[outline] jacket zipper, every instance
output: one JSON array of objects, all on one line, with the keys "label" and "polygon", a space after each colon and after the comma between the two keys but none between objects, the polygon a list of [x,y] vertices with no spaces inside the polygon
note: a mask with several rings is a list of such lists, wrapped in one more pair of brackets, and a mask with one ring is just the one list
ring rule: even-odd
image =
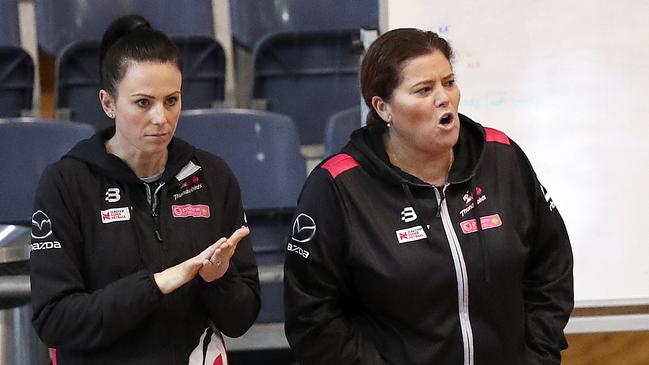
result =
[{"label": "jacket zipper", "polygon": [[441,217],[452,255],[455,269],[458,291],[458,310],[463,341],[464,357],[464,365],[474,365],[474,347],[472,330],[469,313],[469,295],[468,276],[462,250],[458,239],[452,224],[445,196],[445,190],[450,185],[446,184],[442,189],[434,188],[438,204],[441,208]]},{"label": "jacket zipper", "polygon": [[160,190],[164,185],[164,182],[158,185],[153,193],[151,192],[151,188],[149,184],[145,183],[146,191],[147,195],[147,199],[151,208],[151,214],[153,222],[154,233],[158,241],[161,242],[163,241],[160,230],[160,224],[158,212],[157,208],[158,206],[158,194]]}]

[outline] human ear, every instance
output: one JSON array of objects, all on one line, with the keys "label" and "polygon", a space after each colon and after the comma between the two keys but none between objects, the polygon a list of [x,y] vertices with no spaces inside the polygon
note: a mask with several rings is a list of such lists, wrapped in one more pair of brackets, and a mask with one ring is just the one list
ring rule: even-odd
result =
[{"label": "human ear", "polygon": [[114,119],[115,117],[115,101],[114,99],[109,92],[103,89],[102,88],[99,92],[99,98],[102,108],[106,114],[109,118]]},{"label": "human ear", "polygon": [[391,114],[391,110],[390,105],[386,102],[379,96],[373,96],[371,100],[372,106],[376,112],[386,123],[390,123],[392,119]]}]

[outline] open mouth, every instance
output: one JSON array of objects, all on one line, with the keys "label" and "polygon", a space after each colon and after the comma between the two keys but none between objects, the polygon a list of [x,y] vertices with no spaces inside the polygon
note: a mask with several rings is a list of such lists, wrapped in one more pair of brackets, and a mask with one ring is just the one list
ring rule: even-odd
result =
[{"label": "open mouth", "polygon": [[443,126],[447,126],[451,124],[453,121],[453,117],[451,113],[445,113],[442,117],[439,122],[439,124]]}]

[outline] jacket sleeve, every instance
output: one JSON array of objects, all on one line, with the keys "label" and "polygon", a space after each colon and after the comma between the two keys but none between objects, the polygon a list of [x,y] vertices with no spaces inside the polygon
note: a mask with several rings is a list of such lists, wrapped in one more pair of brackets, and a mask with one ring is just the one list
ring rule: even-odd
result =
[{"label": "jacket sleeve", "polygon": [[31,290],[33,309],[33,324],[37,333],[48,346],[76,350],[88,350],[107,346],[138,325],[159,305],[162,296],[150,273],[143,271],[137,272],[112,283],[99,290],[89,292],[85,287],[83,275],[83,261],[84,239],[79,228],[80,222],[79,217],[83,212],[75,211],[72,195],[58,168],[50,167],[44,173],[37,190],[34,214],[32,218],[32,249],[30,262],[31,274]]},{"label": "jacket sleeve", "polygon": [[[229,337],[237,337],[243,335],[253,324],[256,319],[260,309],[260,287],[257,267],[252,247],[250,235],[240,241],[231,260],[228,270],[223,277],[208,284],[201,280],[201,298],[208,311],[210,319],[219,330]],[[235,230],[247,224],[241,200],[241,195],[238,183],[235,177],[230,172],[230,178],[228,184],[228,190],[223,213],[225,236],[229,237]]]},{"label": "jacket sleeve", "polygon": [[561,364],[561,350],[568,348],[563,330],[567,323],[574,305],[573,276],[573,256],[567,230],[559,213],[547,190],[541,185],[526,157],[520,152],[523,157],[523,161],[530,183],[534,218],[530,238],[530,252],[526,265],[524,280],[524,291],[526,322],[526,333],[523,365],[536,365]]},{"label": "jacket sleeve", "polygon": [[303,365],[318,364],[381,364],[386,363],[380,356],[374,344],[359,327],[352,313],[355,304],[349,300],[349,290],[345,288],[349,285],[349,277],[345,267],[347,245],[343,214],[333,181],[326,170],[317,168],[308,179],[300,197],[287,248],[285,267],[285,330],[289,344],[299,363]]}]

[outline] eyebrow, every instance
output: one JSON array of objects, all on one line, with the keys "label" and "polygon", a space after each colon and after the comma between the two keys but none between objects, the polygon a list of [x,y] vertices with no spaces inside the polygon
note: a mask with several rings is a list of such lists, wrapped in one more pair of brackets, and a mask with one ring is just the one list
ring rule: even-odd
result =
[{"label": "eyebrow", "polygon": [[[424,84],[428,84],[434,82],[432,79],[427,79],[420,81],[412,85],[413,88]],[[451,73],[441,78],[444,80],[455,77],[455,75],[452,71]]]},{"label": "eyebrow", "polygon": [[[136,93],[129,96],[134,97],[145,97],[154,99],[155,98],[154,96],[143,93]],[[172,95],[180,94],[180,92],[181,91],[177,90],[165,96],[165,97],[174,96]]]}]

